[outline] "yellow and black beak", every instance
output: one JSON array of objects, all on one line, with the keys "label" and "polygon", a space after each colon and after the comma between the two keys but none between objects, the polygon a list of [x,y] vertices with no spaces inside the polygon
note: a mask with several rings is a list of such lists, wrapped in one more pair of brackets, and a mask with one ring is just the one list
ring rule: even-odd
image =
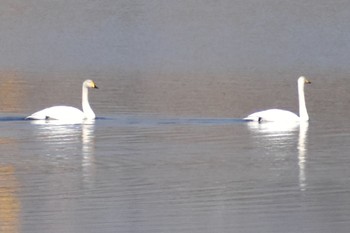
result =
[{"label": "yellow and black beak", "polygon": [[305,84],[311,84],[311,81],[310,81],[306,79],[305,80]]},{"label": "yellow and black beak", "polygon": [[92,88],[97,89],[99,89],[95,83],[93,82]]}]

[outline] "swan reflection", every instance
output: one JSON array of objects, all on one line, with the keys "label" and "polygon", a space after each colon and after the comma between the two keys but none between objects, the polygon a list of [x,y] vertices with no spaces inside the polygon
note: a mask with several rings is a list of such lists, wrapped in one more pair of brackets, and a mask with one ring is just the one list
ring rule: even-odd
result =
[{"label": "swan reflection", "polygon": [[305,167],[306,163],[307,147],[307,141],[308,123],[306,122],[304,122],[300,124],[299,134],[298,145],[298,156],[299,176],[299,184],[300,190],[305,191],[307,185],[306,184],[306,180]]},{"label": "swan reflection", "polygon": [[307,185],[306,181],[307,179],[305,171],[306,167],[307,157],[307,142],[308,122],[294,123],[285,124],[277,122],[262,123],[250,122],[248,124],[249,129],[258,135],[263,136],[264,142],[263,140],[264,145],[274,149],[277,149],[280,154],[282,151],[286,151],[287,147],[291,145],[295,145],[295,139],[297,139],[298,165],[299,173],[299,186],[300,190],[304,191]]},{"label": "swan reflection", "polygon": [[91,124],[82,124],[82,135],[81,133],[82,139],[82,169],[84,180],[86,184],[92,184],[94,180],[91,178],[95,177],[95,158],[94,154],[95,150],[95,134],[94,129],[95,125],[90,123]]},{"label": "swan reflection", "polygon": [[276,136],[281,135],[290,134],[298,128],[299,124],[298,122],[292,122],[288,123],[280,122],[270,122],[260,123],[252,122],[248,122],[249,129],[256,132],[261,133],[272,136]]},{"label": "swan reflection", "polygon": [[95,146],[95,135],[94,130],[95,124],[95,120],[84,120],[78,124],[74,124],[59,120],[36,120],[30,122],[36,126],[36,139],[44,143],[46,148],[45,150],[47,156],[60,157],[71,160],[76,158],[75,155],[81,155],[81,167],[84,178],[86,182],[90,182],[95,170],[94,166],[95,164],[94,152]]}]

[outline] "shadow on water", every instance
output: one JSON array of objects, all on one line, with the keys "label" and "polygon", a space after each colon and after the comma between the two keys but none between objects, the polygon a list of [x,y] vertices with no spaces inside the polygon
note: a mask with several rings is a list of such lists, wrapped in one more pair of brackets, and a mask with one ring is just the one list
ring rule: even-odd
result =
[{"label": "shadow on water", "polygon": [[24,121],[25,119],[25,117],[13,116],[6,116],[4,117],[0,117],[0,122],[4,122],[15,121]]},{"label": "shadow on water", "polygon": [[[246,123],[247,121],[242,119],[234,118],[163,118],[153,117],[155,118],[147,117],[121,116],[123,117],[98,117],[94,120],[99,121],[113,122],[118,124],[135,125],[133,124],[148,125],[173,125],[184,124],[205,125],[220,125],[240,123]],[[4,116],[0,118],[0,122],[19,121],[26,121],[30,122],[34,124],[48,124],[52,125],[69,124],[86,124],[86,121],[72,121],[50,120],[29,120],[24,117],[20,116]]]}]

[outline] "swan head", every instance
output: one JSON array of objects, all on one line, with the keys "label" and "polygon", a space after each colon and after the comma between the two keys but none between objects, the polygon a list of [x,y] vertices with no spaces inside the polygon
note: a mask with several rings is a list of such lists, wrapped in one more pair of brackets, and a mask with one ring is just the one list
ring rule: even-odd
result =
[{"label": "swan head", "polygon": [[303,84],[311,84],[311,81],[310,81],[303,76],[301,76],[300,78],[299,76],[298,83]]},{"label": "swan head", "polygon": [[94,81],[90,80],[85,80],[83,84],[84,87],[98,89],[98,88]]}]

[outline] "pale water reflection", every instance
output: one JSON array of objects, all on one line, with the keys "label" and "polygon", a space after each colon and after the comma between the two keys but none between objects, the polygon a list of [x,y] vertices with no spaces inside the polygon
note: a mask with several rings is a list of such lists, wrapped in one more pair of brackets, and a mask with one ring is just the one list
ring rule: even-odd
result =
[{"label": "pale water reflection", "polygon": [[301,191],[305,191],[307,187],[307,178],[305,169],[306,169],[308,151],[307,144],[307,138],[309,123],[307,122],[304,122],[300,123],[299,131],[298,148],[298,156],[299,176],[299,186]]},{"label": "pale water reflection", "polygon": [[21,205],[20,200],[17,196],[19,191],[20,186],[18,181],[16,175],[15,167],[11,165],[5,165],[0,163],[0,232],[5,233],[19,233],[21,228],[20,223]]},{"label": "pale water reflection", "polygon": [[[81,155],[81,165],[83,178],[85,183],[88,184],[92,182],[91,178],[93,177],[95,169],[94,170],[95,162],[94,154],[95,146],[95,133],[94,135],[95,121],[93,118],[88,120],[31,120],[29,123],[35,125],[35,136],[36,140],[41,140],[49,153],[47,156],[71,156],[66,150],[71,150],[74,154]],[[81,144],[81,150],[79,150],[79,144]]]},{"label": "pale water reflection", "polygon": [[82,137],[82,171],[84,182],[84,183],[88,185],[92,185],[94,182],[94,178],[96,170],[95,165],[95,131],[94,133],[95,127],[94,120],[88,120],[90,121],[86,122],[81,125],[82,129],[81,135]]},{"label": "pale water reflection", "polygon": [[[307,136],[309,124],[308,122],[293,122],[289,123],[283,122],[270,122],[262,123],[252,122],[248,122],[248,126],[250,130],[254,131],[262,141],[264,147],[269,148],[268,150],[276,152],[279,156],[283,156],[283,153],[290,154],[290,151],[294,151],[294,144],[297,149],[298,155],[299,179],[299,186],[301,191],[305,191],[307,184],[306,170],[307,156]],[[297,144],[295,144],[296,138],[297,140]]]}]

